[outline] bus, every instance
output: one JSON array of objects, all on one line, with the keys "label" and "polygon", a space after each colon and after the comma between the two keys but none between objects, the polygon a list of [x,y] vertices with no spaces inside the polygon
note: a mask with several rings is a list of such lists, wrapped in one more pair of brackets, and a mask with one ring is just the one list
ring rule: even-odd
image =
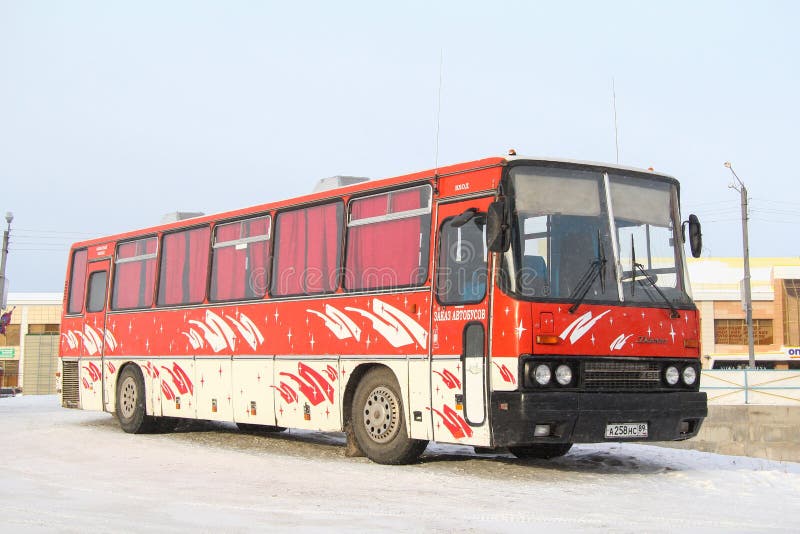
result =
[{"label": "bus", "polygon": [[289,428],[346,433],[346,455],[364,455],[377,463],[402,464],[416,461],[430,441],[474,446],[478,450],[508,450],[518,457],[552,458],[566,454],[573,443],[683,440],[696,435],[707,413],[706,394],[699,391],[700,356],[698,311],[691,298],[684,248],[699,256],[702,240],[698,218],[680,219],[678,180],[661,173],[615,165],[508,155],[463,163],[388,179],[327,181],[329,186],[306,196],[75,243],[68,259],[61,328],[58,389],[63,407],[114,413],[125,433],[166,431],[182,418],[233,422],[245,431],[278,432]]}]

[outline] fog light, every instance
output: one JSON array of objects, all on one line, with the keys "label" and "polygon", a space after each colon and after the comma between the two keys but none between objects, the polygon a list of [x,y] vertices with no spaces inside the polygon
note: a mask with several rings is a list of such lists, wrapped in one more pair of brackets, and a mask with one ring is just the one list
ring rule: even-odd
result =
[{"label": "fog light", "polygon": [[679,379],[680,375],[678,369],[674,366],[669,366],[665,371],[665,379],[668,385],[676,385]]},{"label": "fog light", "polygon": [[535,425],[534,433],[534,437],[546,437],[550,435],[551,431],[551,425]]},{"label": "fog light", "polygon": [[680,423],[679,432],[680,434],[685,435],[683,434],[688,434],[690,431],[690,425],[689,421],[683,421]]},{"label": "fog light", "polygon": [[539,364],[535,369],[534,373],[534,377],[536,381],[539,385],[544,386],[550,382],[551,378],[551,371],[548,365],[543,364]]},{"label": "fog light", "polygon": [[696,381],[697,377],[697,373],[694,367],[689,366],[684,369],[682,374],[684,383],[689,386],[693,385]]},{"label": "fog light", "polygon": [[557,382],[561,385],[565,386],[572,382],[572,370],[568,365],[562,364],[557,367],[555,374]]}]

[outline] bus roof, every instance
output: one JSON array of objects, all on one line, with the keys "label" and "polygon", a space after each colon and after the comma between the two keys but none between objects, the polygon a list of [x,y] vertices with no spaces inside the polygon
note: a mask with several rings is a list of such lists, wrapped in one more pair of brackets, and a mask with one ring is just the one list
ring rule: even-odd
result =
[{"label": "bus roof", "polygon": [[478,160],[450,165],[399,176],[366,181],[337,188],[318,191],[288,199],[282,199],[260,204],[252,205],[234,210],[184,219],[137,229],[127,232],[94,238],[74,243],[72,249],[80,248],[128,239],[139,236],[156,234],[162,232],[195,226],[220,220],[233,219],[260,212],[265,212],[279,208],[311,204],[335,197],[346,196],[374,190],[387,188],[401,184],[431,179],[438,175],[441,178],[473,170],[504,166],[511,163],[550,163],[592,167],[606,169],[617,169],[623,171],[648,174],[675,181],[671,176],[643,169],[615,164],[559,158],[509,155],[508,156],[490,157]]}]

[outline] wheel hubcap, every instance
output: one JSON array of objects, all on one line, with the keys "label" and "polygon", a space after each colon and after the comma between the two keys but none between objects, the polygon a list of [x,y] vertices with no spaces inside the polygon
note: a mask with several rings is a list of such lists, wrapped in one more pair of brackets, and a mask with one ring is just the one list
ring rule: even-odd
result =
[{"label": "wheel hubcap", "polygon": [[382,443],[389,441],[395,436],[399,427],[399,404],[397,399],[393,392],[384,386],[379,386],[372,391],[368,397],[364,407],[363,418],[365,428],[371,439],[377,442]]},{"label": "wheel hubcap", "polygon": [[127,419],[133,417],[135,411],[137,396],[136,385],[134,379],[131,377],[127,377],[122,384],[120,391],[120,408],[122,416]]}]

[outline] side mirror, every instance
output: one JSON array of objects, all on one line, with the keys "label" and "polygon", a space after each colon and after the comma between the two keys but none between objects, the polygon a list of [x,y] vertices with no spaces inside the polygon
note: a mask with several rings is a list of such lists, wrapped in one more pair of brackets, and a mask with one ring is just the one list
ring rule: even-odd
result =
[{"label": "side mirror", "polygon": [[487,213],[487,225],[486,229],[487,249],[491,252],[504,252],[509,249],[511,242],[511,236],[510,227],[507,220],[505,200],[500,199],[490,204]]},{"label": "side mirror", "polygon": [[702,250],[702,235],[700,222],[697,216],[693,214],[690,214],[688,220],[690,249],[693,257],[698,258],[700,257]]}]

